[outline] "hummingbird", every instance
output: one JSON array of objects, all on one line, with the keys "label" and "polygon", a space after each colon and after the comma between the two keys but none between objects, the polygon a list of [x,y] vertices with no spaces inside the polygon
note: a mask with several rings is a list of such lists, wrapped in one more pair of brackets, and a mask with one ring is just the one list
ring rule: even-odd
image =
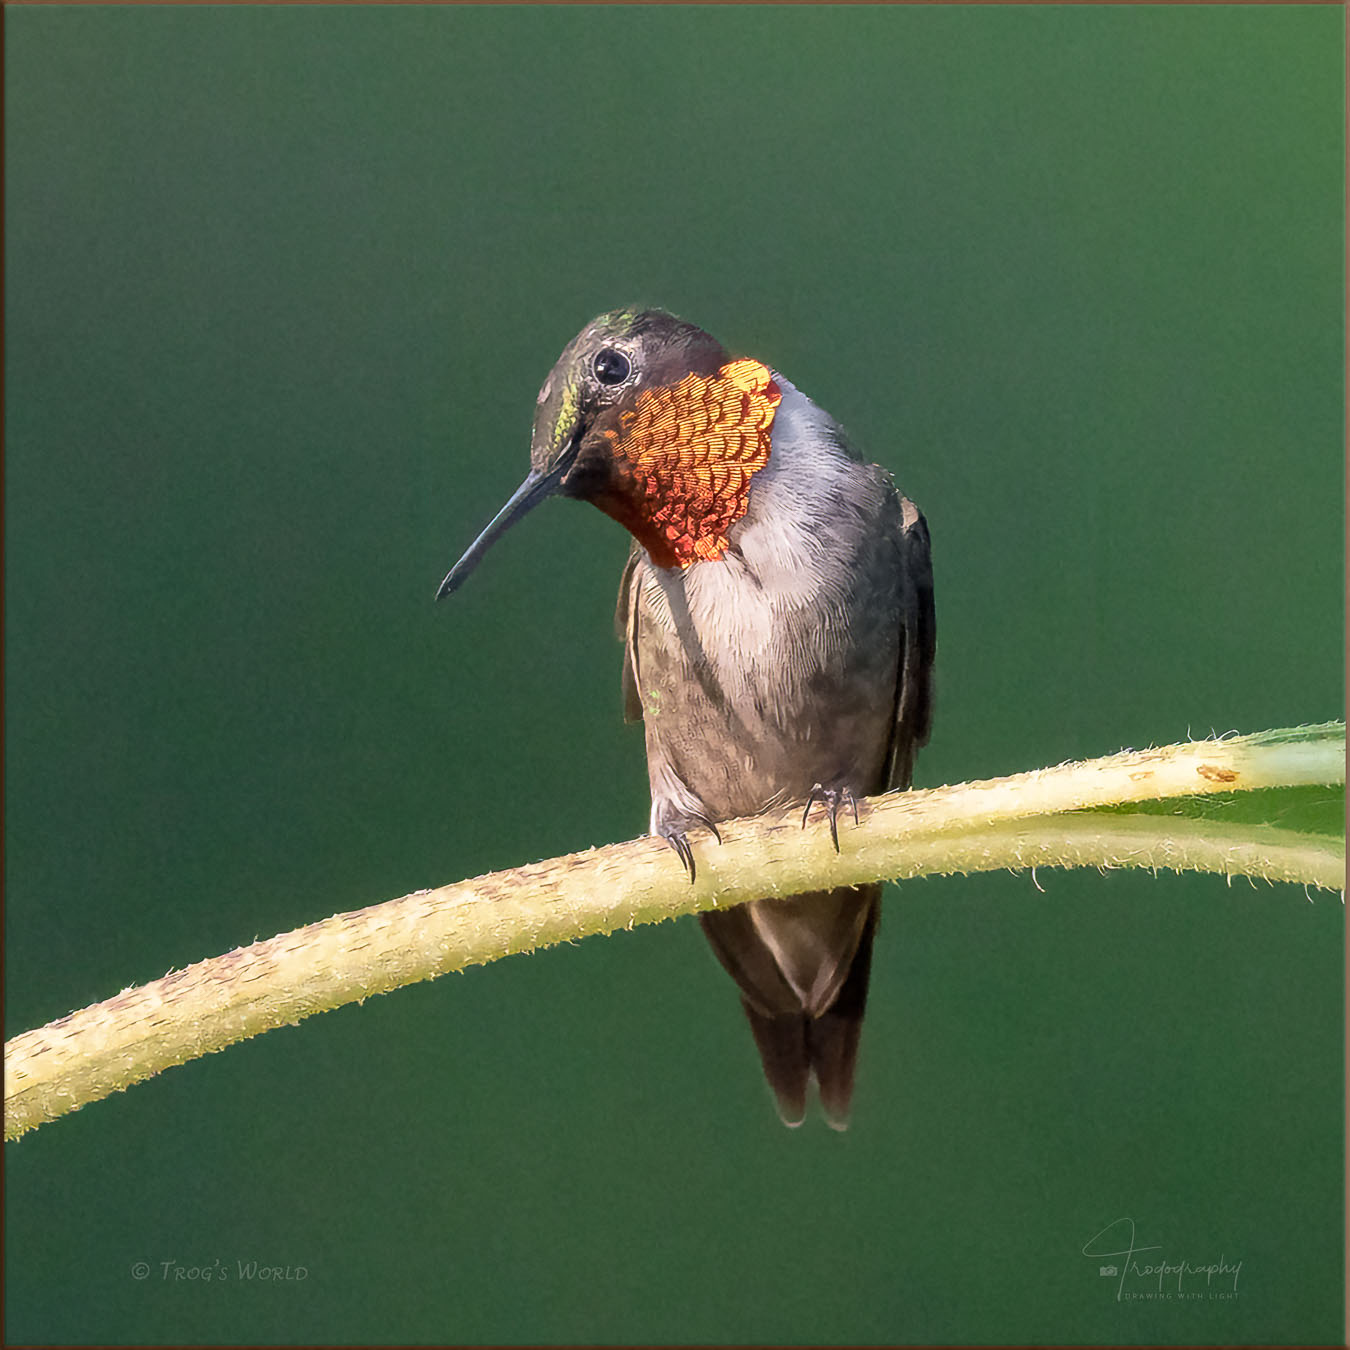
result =
[{"label": "hummingbird", "polygon": [[[622,689],[626,718],[644,723],[651,796],[650,831],[671,845],[693,881],[697,867],[689,836],[718,838],[717,823],[789,806],[825,814],[836,850],[841,812],[856,816],[859,796],[910,786],[915,753],[928,739],[932,715],[935,627],[929,535],[924,517],[884,470],[855,451],[837,422],[777,371],[753,358],[734,356],[707,332],[659,309],[621,309],[596,317],[567,345],[537,393],[527,477],[439,585],[438,600],[455,591],[505,530],[550,495],[588,500],[630,532],[633,544],[621,577],[616,623],[623,646]],[[880,904],[880,883],[754,901],[697,916],[712,950],[734,981],[782,1121],[791,1127],[803,1122],[812,1081],[828,1124],[847,1128]]]}]

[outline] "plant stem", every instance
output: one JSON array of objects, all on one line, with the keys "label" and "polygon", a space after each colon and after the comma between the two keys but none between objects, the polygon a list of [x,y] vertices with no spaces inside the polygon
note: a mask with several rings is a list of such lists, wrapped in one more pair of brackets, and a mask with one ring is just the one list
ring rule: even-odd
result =
[{"label": "plant stem", "polygon": [[723,843],[697,839],[698,880],[691,886],[672,852],[660,840],[642,839],[497,873],[343,914],[186,968],[15,1038],[6,1045],[6,1139],[171,1067],[306,1016],[502,956],[738,902],[876,880],[1027,867],[1137,867],[1209,871],[1337,889],[1344,887],[1344,840],[1285,829],[1161,815],[1069,814],[1087,808],[1263,788],[1345,783],[1345,726],[1335,723],[1219,741],[1194,742],[929,791],[890,794],[859,802],[859,825],[842,818],[836,855],[820,810],[805,830],[795,813],[719,825]]}]

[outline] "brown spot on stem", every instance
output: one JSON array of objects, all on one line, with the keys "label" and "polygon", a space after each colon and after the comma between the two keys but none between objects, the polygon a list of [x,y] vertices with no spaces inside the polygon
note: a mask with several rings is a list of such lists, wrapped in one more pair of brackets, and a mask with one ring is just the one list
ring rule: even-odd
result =
[{"label": "brown spot on stem", "polygon": [[1232,783],[1238,779],[1239,774],[1235,771],[1207,764],[1202,764],[1197,767],[1197,773],[1207,780],[1213,782]]}]

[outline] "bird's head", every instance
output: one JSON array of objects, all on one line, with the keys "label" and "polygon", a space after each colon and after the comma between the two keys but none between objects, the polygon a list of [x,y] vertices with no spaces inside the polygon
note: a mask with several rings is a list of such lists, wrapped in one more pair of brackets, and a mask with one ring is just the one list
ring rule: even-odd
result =
[{"label": "bird's head", "polygon": [[617,310],[594,319],[567,345],[538,393],[531,445],[531,469],[524,482],[442,582],[437,598],[457,590],[495,539],[541,500],[555,494],[590,501],[625,526],[659,566],[684,566],[721,557],[727,545],[726,531],[745,513],[750,479],[768,460],[772,422],[781,395],[768,368],[753,360],[733,360],[711,335],[660,310]]}]

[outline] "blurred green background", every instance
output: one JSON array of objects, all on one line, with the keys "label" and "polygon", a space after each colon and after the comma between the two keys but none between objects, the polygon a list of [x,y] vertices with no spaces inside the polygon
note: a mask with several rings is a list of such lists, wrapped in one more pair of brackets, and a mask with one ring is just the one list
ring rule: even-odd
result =
[{"label": "blurred green background", "polygon": [[[775,366],[834,413],[925,509],[934,540],[940,642],[938,723],[917,771],[921,787],[1194,736],[1323,720],[1342,714],[1342,12],[1335,8],[298,8],[11,9],[6,16],[7,1028],[11,1035],[207,955],[409,890],[642,833],[648,812],[641,732],[622,725],[611,611],[627,538],[593,509],[554,502],[506,539],[452,605],[431,604],[440,576],[524,474],[535,393],[561,347],[596,311],[659,303]],[[62,1119],[6,1150],[9,1341],[1335,1342],[1342,1337],[1342,904],[1289,887],[1086,872],[932,880],[892,891],[878,948],[853,1130],[779,1126],[731,986],[688,921],[502,962],[274,1032]],[[1242,1261],[1236,1299],[1124,1300],[1083,1246],[1122,1217],[1168,1261]],[[240,1279],[238,1262],[305,1269],[303,1280]],[[220,1262],[225,1282],[174,1277]]]}]

